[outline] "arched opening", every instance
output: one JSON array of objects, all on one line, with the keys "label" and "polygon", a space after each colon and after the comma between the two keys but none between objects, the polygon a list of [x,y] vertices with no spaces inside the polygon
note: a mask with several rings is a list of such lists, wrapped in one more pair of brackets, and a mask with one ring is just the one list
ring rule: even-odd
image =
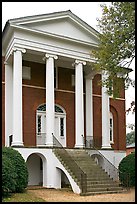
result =
[{"label": "arched opening", "polygon": [[[66,147],[66,112],[62,106],[55,104],[55,112],[54,129],[54,135],[59,142],[62,146]],[[37,145],[42,145],[46,144],[46,104],[42,104],[37,108],[36,117],[36,123],[37,141]]]},{"label": "arched opening", "polygon": [[44,165],[42,164],[46,162],[46,159],[43,157],[44,156],[38,153],[31,153],[33,154],[29,155],[29,157],[28,157],[26,162],[28,171],[28,186],[43,186],[43,167]]},{"label": "arched opening", "polygon": [[119,149],[119,128],[118,119],[118,115],[117,111],[114,106],[111,105],[110,107],[110,111],[112,115],[113,124],[112,129],[113,127],[113,134],[112,132],[113,136],[112,134],[113,138],[113,142],[111,143],[112,147],[112,148],[117,149]]},{"label": "arched opening", "polygon": [[103,170],[104,168],[104,159],[98,154],[93,154],[92,153],[91,158],[94,159],[97,164],[102,167]]},{"label": "arched opening", "polygon": [[61,188],[71,188],[72,190],[71,185],[65,173],[61,170]]}]

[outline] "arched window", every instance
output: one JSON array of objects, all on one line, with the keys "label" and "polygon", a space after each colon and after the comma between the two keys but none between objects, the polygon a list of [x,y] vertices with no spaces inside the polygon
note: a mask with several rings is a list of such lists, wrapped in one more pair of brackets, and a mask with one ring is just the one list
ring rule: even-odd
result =
[{"label": "arched window", "polygon": [[[58,141],[62,143],[64,147],[66,144],[66,113],[64,109],[60,106],[56,104],[55,105],[55,113],[54,134]],[[40,136],[43,137],[43,139],[41,139],[44,143],[45,140],[44,137],[46,137],[46,104],[42,104],[37,108],[36,121],[37,121],[36,126],[36,130],[38,138],[39,136],[39,140],[40,140]]]},{"label": "arched window", "polygon": [[[58,113],[64,113],[64,111],[59,105],[55,105],[55,112]],[[46,104],[43,104],[39,106],[37,110],[38,111],[46,111]]]},{"label": "arched window", "polygon": [[110,143],[114,143],[113,132],[113,115],[110,111]]}]

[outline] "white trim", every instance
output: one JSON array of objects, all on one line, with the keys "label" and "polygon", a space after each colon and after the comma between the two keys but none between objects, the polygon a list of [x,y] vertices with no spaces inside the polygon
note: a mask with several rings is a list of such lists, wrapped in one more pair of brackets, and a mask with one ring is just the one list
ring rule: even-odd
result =
[{"label": "white trim", "polygon": [[[62,146],[66,147],[66,113],[65,109],[61,106],[57,104],[54,105],[57,106],[61,108],[63,112],[64,113],[55,112],[55,117],[59,118],[58,119],[58,123],[59,127],[58,125],[59,134],[57,138],[62,145]],[[43,118],[46,117],[46,111],[44,111],[36,110],[36,137],[37,137],[41,136],[41,140],[43,141],[42,137],[45,137],[46,135],[46,125],[44,125],[44,123],[42,122],[44,122]],[[64,120],[64,136],[61,136],[60,133],[60,118],[63,118]],[[41,119],[41,134],[39,136],[37,135],[38,131],[38,116],[42,116]],[[37,144],[38,146],[43,145],[45,144]],[[45,105],[45,103],[42,104]],[[43,136],[41,135],[44,134]],[[44,129],[45,131],[43,131]],[[55,121],[55,118],[54,119]],[[55,136],[56,138],[56,135]]]},{"label": "white trim", "polygon": [[[112,132],[112,140],[110,140],[110,144],[114,144],[114,120],[112,112],[110,112],[110,119],[112,119],[112,128],[110,125],[110,129]],[[110,135],[110,132],[109,133]],[[110,136],[109,137],[110,139]]]},{"label": "white trim", "polygon": [[[27,49],[44,53],[49,53],[49,52],[54,55],[58,55],[66,57],[69,57],[73,59],[79,58],[79,60],[83,61],[96,62],[96,60],[92,57],[91,59],[91,56],[89,52],[85,52],[77,51],[73,49],[63,48],[59,46],[55,46],[50,44],[41,42],[37,42],[30,40],[22,38],[14,37],[11,44],[10,49],[6,49],[5,56],[6,60],[7,60],[12,52],[12,47],[16,46],[23,49]],[[85,56],[80,56],[82,55],[87,55]]]},{"label": "white trim", "polygon": [[[29,85],[23,84],[24,87],[33,88],[41,89],[46,90],[46,88],[44,87],[39,86]],[[75,94],[75,91],[64,90],[62,89],[56,89],[55,87],[55,91],[59,92],[70,93]],[[102,95],[94,94],[92,94],[93,96],[98,97],[102,97]],[[124,100],[124,101],[127,99],[121,98],[117,98],[114,100]],[[4,81],[3,83],[5,83]],[[85,94],[84,92],[83,94]],[[112,97],[112,99],[113,99],[113,98]]]},{"label": "white trim", "polygon": [[71,11],[67,10],[68,11],[55,12],[47,14],[37,15],[24,17],[13,19],[10,20],[10,24],[17,25],[21,25],[40,22],[46,21],[44,22],[58,19],[62,19],[66,18],[70,19],[76,23],[77,24],[96,38],[99,39],[99,32],[95,30],[95,29],[90,26],[85,22],[73,13]]},{"label": "white trim", "polygon": [[91,43],[84,41],[76,39],[69,37],[63,36],[56,34],[51,33],[49,32],[36,30],[31,28],[27,28],[25,27],[12,24],[10,26],[13,28],[19,28],[17,29],[28,31],[34,33],[43,35],[56,38],[63,40],[70,41],[76,43],[83,44],[81,45],[86,45],[98,48],[98,44]]}]

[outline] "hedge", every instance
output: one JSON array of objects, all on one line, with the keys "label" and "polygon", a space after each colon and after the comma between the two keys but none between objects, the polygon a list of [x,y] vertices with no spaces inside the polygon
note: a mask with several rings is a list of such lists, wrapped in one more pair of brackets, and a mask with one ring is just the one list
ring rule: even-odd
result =
[{"label": "hedge", "polygon": [[[10,161],[13,168],[14,166],[16,175],[15,182],[15,191],[13,187],[12,193],[13,192],[23,192],[26,187],[27,187],[28,181],[28,172],[26,163],[24,159],[20,153],[16,150],[11,147],[3,147],[2,149],[2,153],[4,157],[4,159],[3,157],[4,161],[6,156]],[[12,168],[8,168],[10,169]],[[7,170],[9,171],[11,170]]]},{"label": "hedge", "polygon": [[11,193],[15,191],[16,187],[15,188],[16,184],[17,175],[16,173],[15,166],[13,166],[13,164],[10,158],[9,159],[6,155],[2,155],[2,197],[8,196]]},{"label": "hedge", "polygon": [[123,173],[125,173],[125,175],[129,175],[129,180],[128,185],[131,186],[135,186],[135,152],[133,152],[122,159],[119,165],[119,169],[121,173],[122,172],[121,174],[120,172],[120,181],[123,181],[123,184],[126,185],[127,179],[126,177],[123,177]]}]

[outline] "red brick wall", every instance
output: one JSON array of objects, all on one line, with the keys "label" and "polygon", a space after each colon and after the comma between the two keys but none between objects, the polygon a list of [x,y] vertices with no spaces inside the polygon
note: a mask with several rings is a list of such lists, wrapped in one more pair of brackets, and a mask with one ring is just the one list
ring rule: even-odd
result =
[{"label": "red brick wall", "polygon": [[126,156],[132,153],[133,152],[135,152],[135,147],[130,147],[132,148],[126,148]]},{"label": "red brick wall", "polygon": [[126,127],[125,110],[125,100],[120,100],[110,99],[110,109],[114,115],[114,121],[115,119],[114,124],[115,127],[114,132],[114,145],[111,146],[115,149],[124,150],[126,149]]},{"label": "red brick wall", "polygon": [[[66,111],[66,116],[67,146],[69,147],[73,147],[75,143],[75,100],[74,87],[71,85],[72,81],[71,77],[74,73],[74,69],[58,68],[58,89],[68,90],[72,92],[55,91],[55,103],[61,105]],[[46,89],[31,88],[23,86],[23,127],[24,141],[24,145],[29,146],[34,146],[36,143],[36,113],[37,107],[41,104],[46,103]],[[110,99],[110,108],[114,116],[114,140],[115,144],[111,146],[115,149],[125,150],[125,136],[126,132],[125,125],[125,100],[118,100]],[[94,77],[93,82],[93,127],[94,139],[100,147],[102,142],[101,136],[102,138],[102,110],[101,103],[102,99],[101,96],[101,87],[97,84],[102,77],[98,74]],[[31,66],[31,80],[23,80],[23,84],[37,86],[45,87],[46,81],[46,77],[45,66],[46,65],[32,62],[27,62],[23,61],[23,66]],[[3,112],[2,117],[2,142],[4,145],[4,119],[5,121],[4,114],[4,91],[2,90],[2,108]],[[124,91],[121,91],[122,96],[124,96]],[[4,81],[4,71],[2,75]],[[84,126],[84,131],[86,128]],[[4,90],[4,85],[3,86],[3,90]],[[85,102],[85,95],[84,100]],[[85,108],[85,103],[84,106]]]},{"label": "red brick wall", "polygon": [[58,67],[58,89],[68,90],[70,91],[74,91],[75,87],[74,89],[74,86],[72,86],[72,75],[76,74],[75,73],[75,70],[71,69],[64,68]]},{"label": "red brick wall", "polygon": [[73,147],[75,143],[75,104],[74,106],[75,98],[75,94],[73,93],[65,93],[56,91],[55,96],[55,103],[60,105],[65,109],[66,113],[66,128],[67,142],[67,146],[69,147]]},{"label": "red brick wall", "polygon": [[26,66],[31,67],[31,80],[24,80],[23,78],[23,83],[26,84],[38,86],[45,87],[46,83],[46,71],[45,64],[36,63],[36,62],[23,61],[23,66]]},{"label": "red brick wall", "polygon": [[38,89],[34,88],[23,87],[23,122],[23,129],[24,141],[24,145],[28,146],[32,146],[36,145],[36,113],[37,107],[41,104],[46,102],[45,99],[45,90]]},{"label": "red brick wall", "polygon": [[100,84],[99,84],[101,79],[101,75],[100,74],[96,74],[93,79],[93,94],[101,95],[101,88]]},{"label": "red brick wall", "polygon": [[102,145],[102,110],[101,105],[102,101],[101,97],[95,96],[93,98],[93,134],[95,145],[99,147]]}]

